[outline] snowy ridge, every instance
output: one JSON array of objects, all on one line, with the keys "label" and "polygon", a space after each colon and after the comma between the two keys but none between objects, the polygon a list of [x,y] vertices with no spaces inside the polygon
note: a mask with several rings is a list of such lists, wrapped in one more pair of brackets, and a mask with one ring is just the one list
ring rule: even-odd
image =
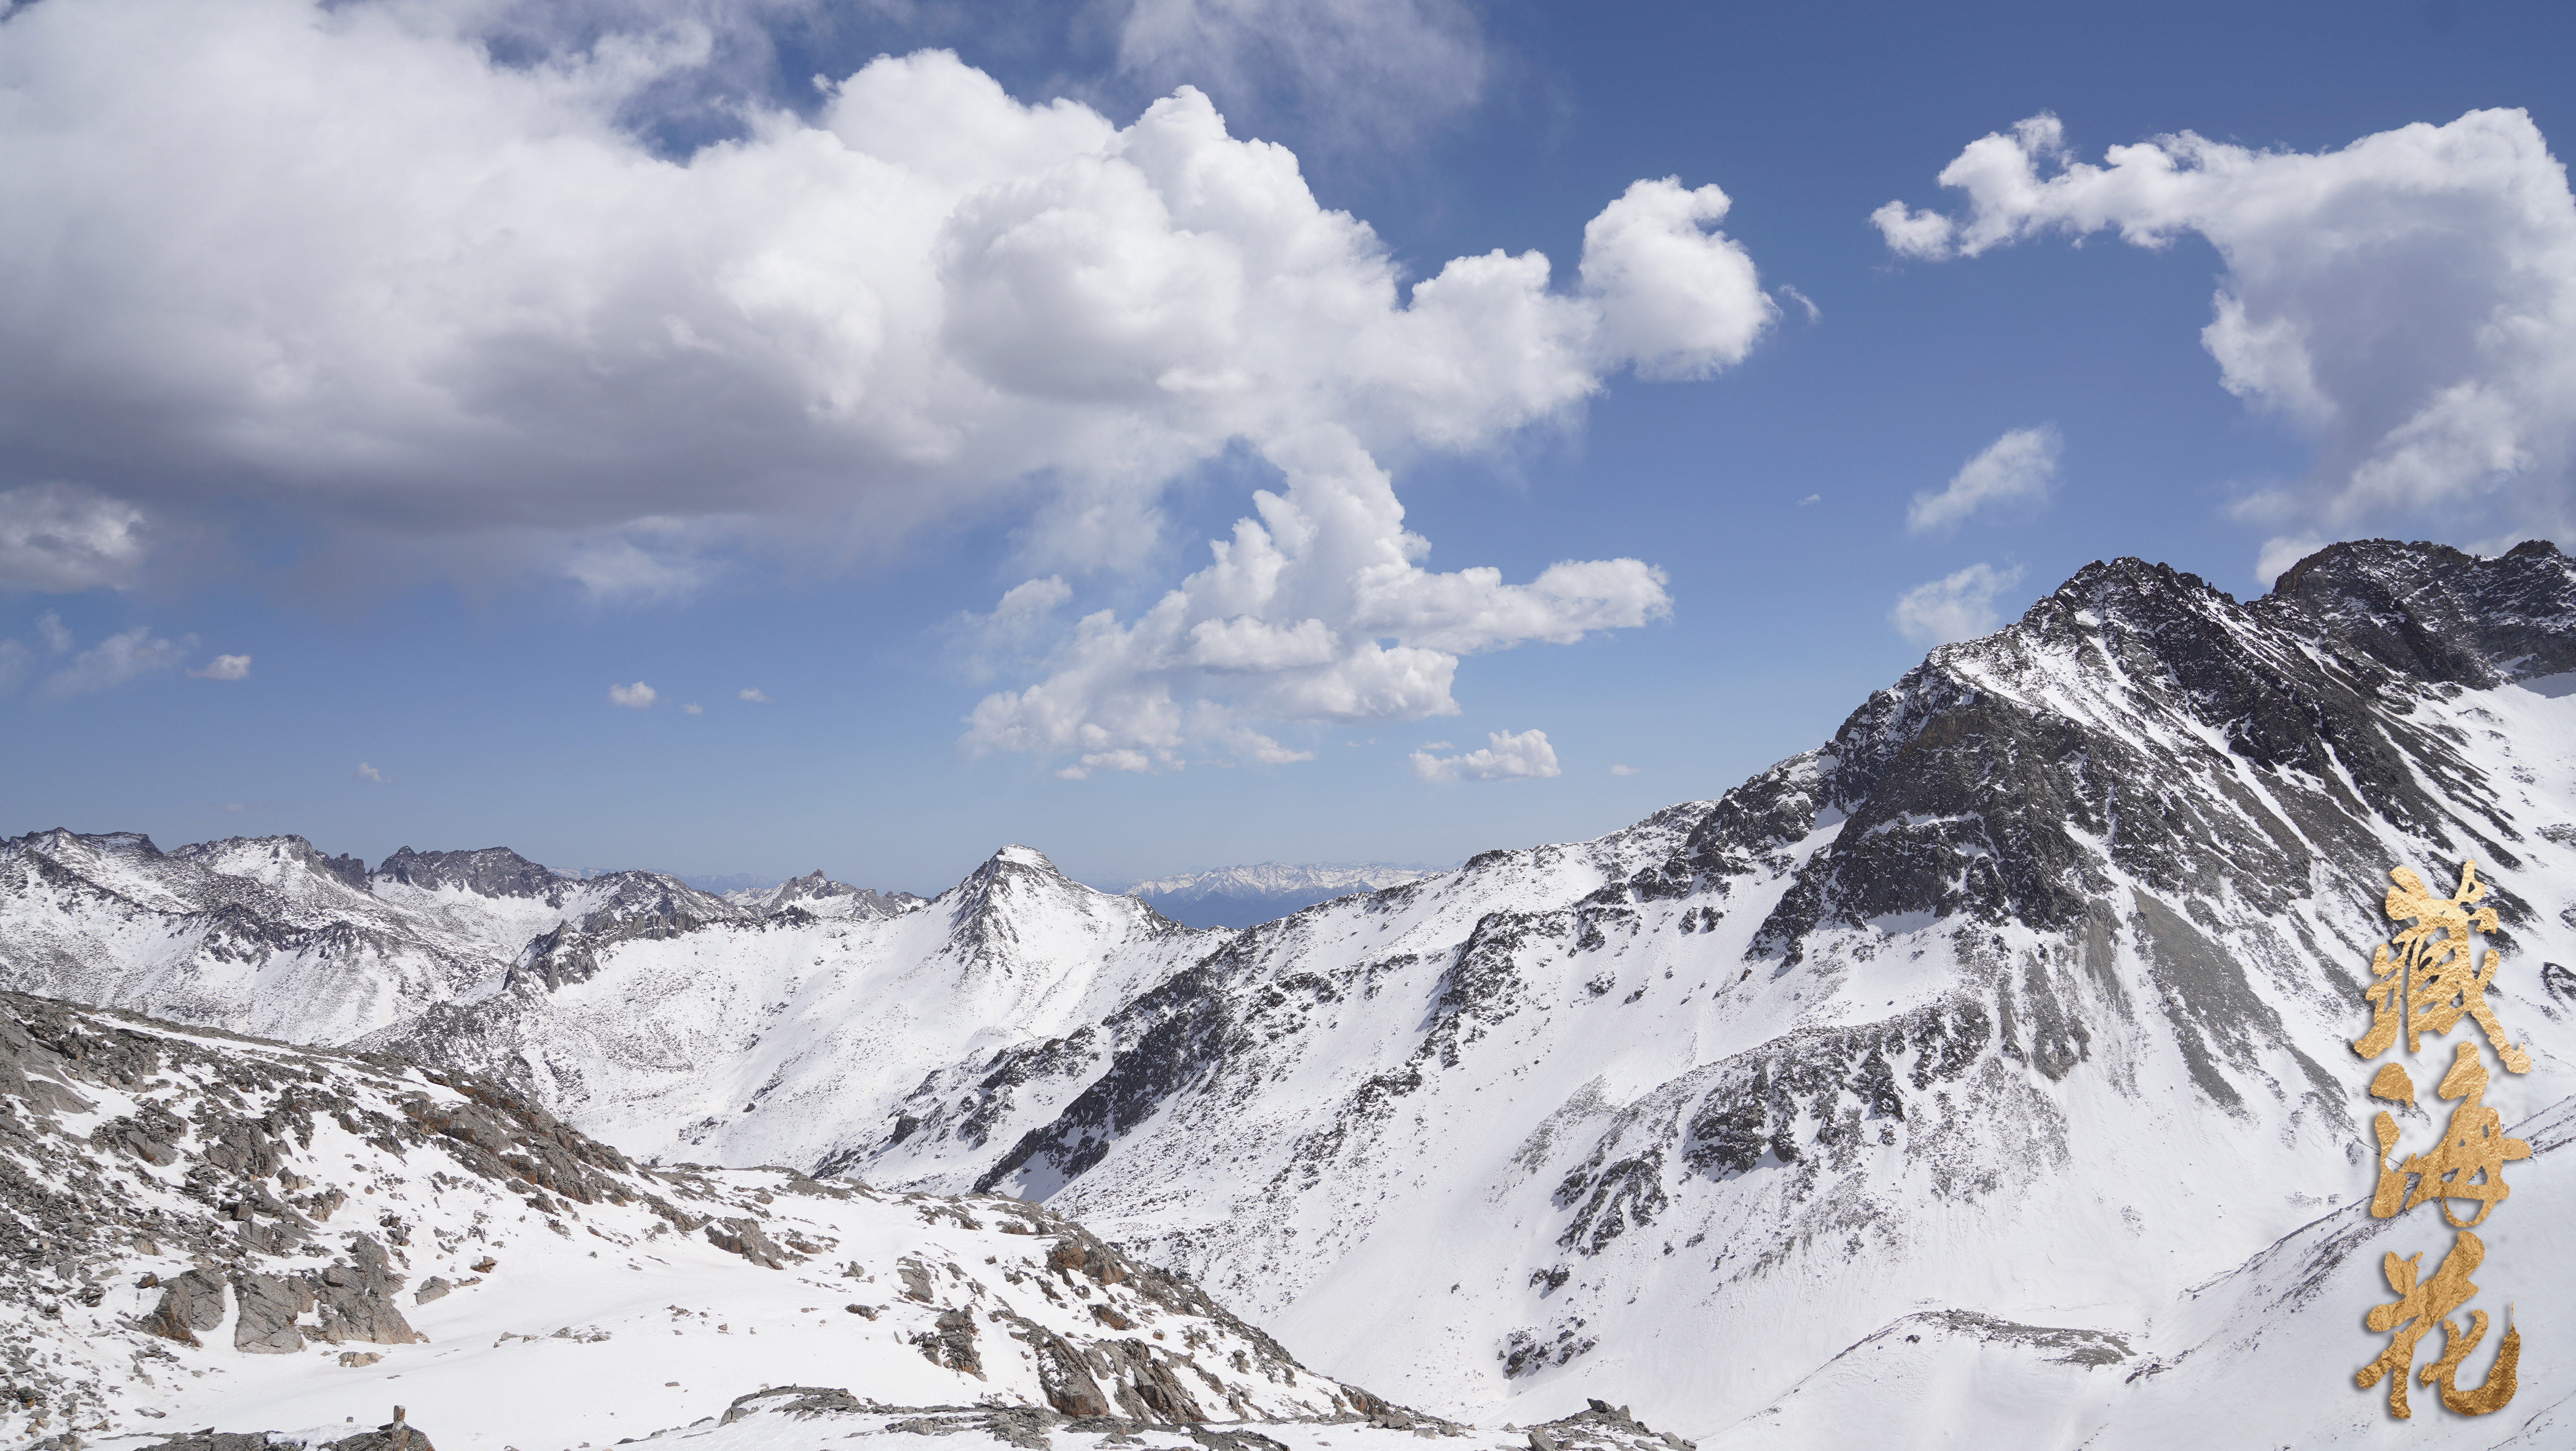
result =
[{"label": "snowy ridge", "polygon": [[1154,878],[1131,884],[1126,893],[1200,926],[1251,925],[1342,896],[1385,889],[1431,875],[1425,870],[1379,863],[1288,865],[1272,862]]},{"label": "snowy ridge", "polygon": [[488,998],[518,976],[573,973],[603,944],[690,931],[715,923],[756,924],[794,912],[802,918],[887,916],[915,909],[921,899],[862,891],[815,875],[785,884],[756,903],[732,903],[655,872],[623,871],[567,877],[502,849],[423,853],[404,847],[370,873],[355,857],[326,857],[301,837],[235,838],[162,850],[137,833],[82,835],[56,829],[0,842],[0,985],[241,1031],[311,1042],[340,1043],[415,1017],[433,1004]]},{"label": "snowy ridge", "polygon": [[1126,889],[1127,894],[1144,898],[1188,899],[1216,895],[1276,895],[1313,890],[1327,890],[1341,893],[1378,890],[1431,875],[1430,871],[1380,863],[1288,865],[1274,862],[1221,868],[1136,881]]}]

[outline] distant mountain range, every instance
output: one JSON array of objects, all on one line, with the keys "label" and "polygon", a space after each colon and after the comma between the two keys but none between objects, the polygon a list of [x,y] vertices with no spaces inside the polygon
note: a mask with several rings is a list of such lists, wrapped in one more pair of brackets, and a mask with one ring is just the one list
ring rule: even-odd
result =
[{"label": "distant mountain range", "polygon": [[[2576,714],[2576,565],[2544,542],[2493,559],[2378,540],[2324,549],[2254,602],[2133,558],[2089,565],[1994,636],[1937,649],[1807,753],[1594,840],[1483,852],[1454,869],[1324,902],[1248,929],[1201,929],[1066,878],[1036,849],[1009,845],[930,902],[811,879],[737,902],[646,872],[573,883],[506,852],[400,853],[372,870],[286,837],[160,850],[140,837],[41,832],[0,845],[0,986],[386,1056],[349,1061],[477,1074],[639,1161],[780,1165],[902,1192],[1009,1195],[1076,1218],[1136,1259],[1174,1267],[1327,1376],[1451,1416],[1526,1425],[1594,1396],[1717,1447],[1972,1444],[2124,1447],[2384,1444],[2386,1387],[2355,1389],[2386,1253],[2440,1252],[2450,1235],[2432,1212],[2372,1219],[2368,1075],[2351,1050],[2392,867],[2453,881],[2464,857],[2487,868],[2505,967],[2487,994],[2531,1071],[2497,1078],[2488,1100],[2532,1150],[2497,1217],[2478,1308],[2527,1307],[2533,1326],[2513,1415],[2465,1422],[2420,1388],[2409,1445],[2568,1444],[2571,1337],[2539,1334],[2540,1310],[2576,1291],[2576,1261],[2548,1240],[2575,1175]],[[71,1129],[101,1134],[153,1110],[83,1082]],[[2429,1086],[2452,1042],[2428,1040],[2415,1074]]]},{"label": "distant mountain range", "polygon": [[1286,916],[1302,908],[1355,893],[1379,890],[1428,877],[1433,870],[1380,863],[1287,865],[1274,862],[1214,869],[1135,882],[1124,893],[1142,900],[1172,919],[1193,927],[1248,927]]}]

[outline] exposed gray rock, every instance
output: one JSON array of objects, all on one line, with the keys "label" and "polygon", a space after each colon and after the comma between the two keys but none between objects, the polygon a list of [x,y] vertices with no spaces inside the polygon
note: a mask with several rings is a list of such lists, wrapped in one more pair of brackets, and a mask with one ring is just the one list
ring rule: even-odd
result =
[{"label": "exposed gray rock", "polygon": [[566,879],[504,847],[420,853],[406,845],[377,865],[374,878],[429,890],[460,889],[488,897],[554,898]]},{"label": "exposed gray rock", "polygon": [[426,1433],[403,1422],[397,1421],[335,1441],[316,1443],[287,1438],[275,1432],[225,1432],[205,1430],[172,1437],[142,1446],[136,1451],[436,1451]]},{"label": "exposed gray rock", "polygon": [[943,1310],[937,1317],[933,1330],[915,1333],[910,1340],[931,1363],[983,1379],[982,1361],[976,1342],[978,1333],[972,1312],[963,1308]]},{"label": "exposed gray rock", "polygon": [[196,1332],[215,1330],[222,1322],[225,1312],[226,1285],[222,1278],[202,1269],[192,1269],[163,1282],[161,1299],[143,1322],[144,1329],[158,1336],[192,1346],[201,1345]]},{"label": "exposed gray rock", "polygon": [[754,1264],[771,1269],[783,1269],[792,1255],[766,1235],[755,1220],[744,1218],[724,1218],[705,1227],[706,1239],[718,1248],[740,1256]]},{"label": "exposed gray rock", "polygon": [[1068,1417],[1102,1417],[1114,1414],[1115,1409],[1104,1395],[1081,1354],[1059,1336],[1040,1325],[1013,1317],[1016,1326],[1011,1335],[1029,1344],[1035,1357],[1041,1388],[1053,1410]]},{"label": "exposed gray rock", "polygon": [[1590,1399],[1585,1410],[1529,1429],[1528,1438],[1532,1451],[1572,1451],[1576,1448],[1605,1448],[1610,1451],[1696,1451],[1696,1443],[1652,1429],[1634,1418],[1626,1406],[1614,1407],[1599,1399]]},{"label": "exposed gray rock", "polygon": [[398,1419],[378,1427],[328,1444],[328,1448],[316,1448],[316,1451],[436,1451],[426,1434]]},{"label": "exposed gray rock", "polygon": [[773,1411],[803,1419],[825,1414],[880,1409],[875,1402],[858,1400],[847,1389],[801,1386],[770,1387],[735,1398],[721,1418],[720,1424],[729,1424],[761,1411]]},{"label": "exposed gray rock", "polygon": [[243,1274],[235,1278],[234,1287],[238,1308],[234,1338],[235,1349],[257,1353],[290,1353],[302,1350],[306,1340],[295,1322],[314,1307],[315,1299],[311,1285],[305,1278],[263,1274]]}]

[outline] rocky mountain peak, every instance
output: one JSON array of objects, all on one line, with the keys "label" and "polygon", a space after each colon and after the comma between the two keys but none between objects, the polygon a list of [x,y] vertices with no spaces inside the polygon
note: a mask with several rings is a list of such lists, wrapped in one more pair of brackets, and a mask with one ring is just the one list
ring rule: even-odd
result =
[{"label": "rocky mountain peak", "polygon": [[146,833],[118,832],[84,834],[58,827],[30,833],[5,844],[11,847],[51,854],[78,851],[86,851],[104,855],[133,855],[158,859],[162,854]]},{"label": "rocky mountain peak", "polygon": [[469,850],[420,853],[406,845],[379,863],[374,875],[375,880],[396,882],[421,889],[460,888],[485,897],[549,898],[557,893],[563,881],[556,873],[504,847]]},{"label": "rocky mountain peak", "polygon": [[[1944,649],[1855,712],[1817,758],[1813,805],[1849,815],[1839,837],[1809,859],[1754,944],[1795,961],[1808,934],[1827,925],[1953,918],[2075,932],[2120,878],[2180,898],[2229,888],[2269,912],[2307,895],[2320,860],[2363,878],[2384,867],[2383,825],[2497,862],[2515,861],[2511,821],[2439,785],[2469,774],[2454,741],[2409,719],[2436,691],[2576,668],[2576,572],[2554,546],[2536,542],[2491,560],[2432,545],[2368,541],[2331,547],[2286,574],[2276,595],[2245,605],[2193,575],[2132,558],[2089,564],[2003,631]],[[1748,782],[1729,845],[1702,839],[1700,874],[1776,847],[1805,824],[1752,801],[1791,792],[1794,780]]]},{"label": "rocky mountain peak", "polygon": [[1068,894],[1103,895],[1062,875],[1048,858],[1030,847],[1014,844],[1001,848],[938,900],[952,903],[951,918],[959,932],[972,932],[972,924],[1015,905],[1058,901]]},{"label": "rocky mountain peak", "polygon": [[1048,954],[1055,949],[1040,945],[1092,940],[1105,931],[1113,936],[1137,926],[1158,931],[1177,927],[1136,899],[1100,891],[1063,875],[1045,855],[1023,844],[1005,845],[932,905],[948,907],[950,951],[965,962],[1006,968],[1033,953]]},{"label": "rocky mountain peak", "polygon": [[268,837],[235,837],[178,847],[167,854],[170,858],[198,863],[216,871],[239,871],[245,861],[263,857],[274,863],[294,863],[362,892],[372,890],[364,861],[353,855],[329,856],[300,835],[287,834]]},{"label": "rocky mountain peak", "polygon": [[923,899],[906,892],[882,893],[833,880],[818,869],[804,876],[791,879],[757,902],[763,914],[775,914],[795,909],[830,917],[866,919],[900,914],[920,904]]},{"label": "rocky mountain peak", "polygon": [[2264,603],[2278,613],[2294,609],[2320,630],[2390,669],[2415,677],[2478,688],[2576,670],[2576,566],[2550,541],[2528,540],[2503,555],[2484,559],[2438,544],[2369,540],[2329,545],[2285,571]]}]

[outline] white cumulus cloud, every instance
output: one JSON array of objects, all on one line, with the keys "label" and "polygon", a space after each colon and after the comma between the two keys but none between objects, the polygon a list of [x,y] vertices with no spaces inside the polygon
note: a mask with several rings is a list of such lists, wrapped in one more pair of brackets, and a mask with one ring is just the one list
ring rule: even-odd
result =
[{"label": "white cumulus cloud", "polygon": [[737,693],[740,700],[753,703],[772,703],[772,698],[756,687],[743,689]]},{"label": "white cumulus cloud", "polygon": [[1609,773],[1615,777],[1625,777],[1634,775],[1638,773],[1638,769],[1624,764],[1613,764],[1609,769]]},{"label": "white cumulus cloud", "polygon": [[1966,463],[1939,493],[1917,492],[1906,517],[1910,533],[1948,533],[1981,508],[1990,505],[2039,502],[2046,498],[2055,484],[2063,437],[2052,423],[2008,431]]},{"label": "white cumulus cloud", "polygon": [[220,681],[238,681],[248,678],[253,657],[246,654],[236,655],[218,655],[204,667],[186,671],[190,677]]},{"label": "white cumulus cloud", "polygon": [[608,688],[607,697],[612,705],[639,710],[648,710],[660,698],[659,693],[646,683],[639,680],[630,684],[613,684]]},{"label": "white cumulus cloud", "polygon": [[353,773],[353,779],[366,783],[382,785],[390,783],[391,777],[363,760],[358,765]]},{"label": "white cumulus cloud", "polygon": [[1751,257],[1738,245],[1712,245],[1712,231],[1732,206],[1729,197],[1715,185],[1684,189],[1676,177],[1638,181],[1587,225],[1580,270],[1586,291],[1599,302],[1604,360],[1631,360],[1640,377],[1700,379],[1741,360],[1776,317],[1779,309],[1761,289]]},{"label": "white cumulus cloud", "polygon": [[1256,494],[1256,517],[1237,521],[1231,540],[1211,542],[1212,561],[1128,624],[1104,609],[1079,620],[1036,685],[986,696],[970,717],[969,748],[1078,757],[1081,770],[1178,768],[1201,746],[1268,763],[1308,759],[1257,728],[1260,724],[1411,720],[1457,713],[1451,685],[1461,657],[1532,641],[1571,642],[1592,631],[1636,626],[1669,614],[1662,572],[1633,559],[1553,564],[1528,583],[1508,583],[1491,567],[1436,573],[1421,566],[1429,542],[1403,528],[1403,510],[1386,475],[1346,433],[1324,430],[1268,450],[1288,480],[1284,492]]},{"label": "white cumulus cloud", "polygon": [[2106,150],[2104,165],[2077,159],[2054,116],[2039,116],[1970,144],[1938,178],[1966,195],[1966,214],[1955,217],[1890,203],[1872,216],[1897,254],[1927,259],[1963,257],[2045,234],[2111,231],[2149,249],[2195,233],[2215,247],[2226,266],[2202,340],[2231,392],[2300,429],[2315,445],[2314,467],[2301,484],[2241,500],[2236,517],[2275,531],[2260,561],[2268,574],[2306,541],[2372,530],[2410,531],[2490,545],[2576,525],[2568,484],[2576,464],[2576,208],[2562,167],[2525,111],[2489,110],[2369,135],[2335,152],[2260,151],[2184,133]]},{"label": "white cumulus cloud", "polygon": [[1556,755],[1543,730],[1534,729],[1519,733],[1489,732],[1489,747],[1449,757],[1435,757],[1426,750],[1415,751],[1409,758],[1412,771],[1421,780],[1433,782],[1552,778],[1562,774]]},{"label": "white cumulus cloud", "polygon": [[[1,17],[0,174],[0,470],[72,472],[147,511],[247,496],[361,535],[445,540],[455,561],[534,553],[605,599],[653,599],[699,587],[735,549],[844,549],[1038,478],[1054,491],[1031,551],[1085,568],[1147,557],[1161,489],[1226,446],[1338,423],[1371,448],[1472,446],[1577,405],[1618,369],[1694,377],[1739,357],[1773,313],[1743,247],[1713,228],[1727,202],[1716,188],[1641,181],[1595,218],[1572,287],[1558,291],[1540,254],[1463,256],[1412,283],[1366,223],[1318,203],[1286,148],[1233,136],[1205,95],[1183,86],[1124,126],[1072,100],[1027,106],[946,51],[882,58],[834,82],[813,119],[743,101],[744,136],[677,160],[654,153],[620,118],[715,63],[704,28],[631,29],[510,63],[494,57],[483,7],[251,0],[213,10],[177,0],[48,0]],[[1283,4],[1140,7],[1130,30],[1231,28],[1253,11],[1335,16],[1372,35],[1372,8]],[[131,567],[106,523],[89,563],[14,566],[65,584]]]},{"label": "white cumulus cloud", "polygon": [[2000,572],[1982,561],[1944,577],[1918,586],[1906,592],[1891,610],[1889,620],[1906,639],[1926,647],[1973,638],[1993,631],[2001,620],[1994,603],[1999,594],[2017,584],[2023,575],[2019,566]]}]

